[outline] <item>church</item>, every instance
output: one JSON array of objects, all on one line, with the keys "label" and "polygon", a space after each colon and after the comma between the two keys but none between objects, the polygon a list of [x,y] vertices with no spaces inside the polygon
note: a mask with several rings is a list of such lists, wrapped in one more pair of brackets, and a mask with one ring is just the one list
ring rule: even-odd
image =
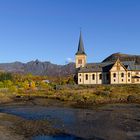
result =
[{"label": "church", "polygon": [[119,56],[114,62],[110,62],[92,63],[87,63],[87,54],[85,53],[83,41],[81,32],[80,35],[78,49],[75,55],[75,61],[77,72],[77,82],[79,85],[90,84],[140,84],[140,65],[135,63],[135,61],[120,61]]}]

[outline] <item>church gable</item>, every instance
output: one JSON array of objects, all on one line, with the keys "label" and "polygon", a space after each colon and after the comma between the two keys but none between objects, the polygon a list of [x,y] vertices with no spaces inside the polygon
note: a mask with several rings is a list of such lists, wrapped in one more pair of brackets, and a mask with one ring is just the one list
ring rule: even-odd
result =
[{"label": "church gable", "polygon": [[126,71],[127,70],[123,64],[121,63],[119,59],[115,62],[115,63],[110,70],[111,71]]}]

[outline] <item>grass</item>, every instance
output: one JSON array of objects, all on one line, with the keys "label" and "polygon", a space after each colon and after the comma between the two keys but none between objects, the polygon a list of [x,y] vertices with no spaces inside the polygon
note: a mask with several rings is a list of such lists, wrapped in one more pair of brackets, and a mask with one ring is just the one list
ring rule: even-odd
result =
[{"label": "grass", "polygon": [[134,97],[133,100],[135,97],[137,101],[140,100],[140,85],[96,85],[94,86],[78,86],[80,87],[76,89],[68,88],[64,89],[55,91],[53,95],[54,96],[58,97],[60,100],[69,101],[75,101],[80,102],[78,101],[87,102],[99,103],[114,102],[127,102],[127,100],[130,95]]},{"label": "grass", "polygon": [[59,86],[59,88],[53,89],[54,88],[47,89],[49,88],[43,89],[45,88],[41,89],[37,90],[38,89],[32,90],[30,90],[18,89],[18,92],[12,92],[11,90],[7,89],[1,89],[0,92],[0,102],[2,103],[8,101],[10,101],[13,97],[17,96],[24,97],[41,97],[53,99],[57,99],[63,101],[77,102],[78,104],[79,102],[86,103],[94,103],[98,104],[102,103],[106,103],[133,102],[140,102],[140,85],[88,85],[90,86],[86,85],[78,86],[79,85],[74,86],[70,86],[64,85],[66,86]]}]

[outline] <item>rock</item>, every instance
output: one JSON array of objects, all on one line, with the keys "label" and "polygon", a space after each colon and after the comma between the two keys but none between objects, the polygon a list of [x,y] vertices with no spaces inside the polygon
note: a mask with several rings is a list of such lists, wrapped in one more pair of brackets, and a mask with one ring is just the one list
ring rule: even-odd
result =
[{"label": "rock", "polygon": [[127,97],[127,101],[133,103],[131,102],[136,102],[137,100],[136,96],[132,95],[130,95]]}]

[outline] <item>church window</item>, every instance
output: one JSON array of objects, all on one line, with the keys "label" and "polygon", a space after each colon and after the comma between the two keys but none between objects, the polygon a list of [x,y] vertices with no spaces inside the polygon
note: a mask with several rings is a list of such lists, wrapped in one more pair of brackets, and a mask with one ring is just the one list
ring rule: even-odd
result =
[{"label": "church window", "polygon": [[114,79],[116,77],[116,73],[114,73],[113,75]]},{"label": "church window", "polygon": [[130,77],[130,73],[128,73],[128,77]]},{"label": "church window", "polygon": [[92,74],[92,80],[95,80],[95,74]]},{"label": "church window", "polygon": [[81,83],[81,78],[79,80]]},{"label": "church window", "polygon": [[124,77],[124,73],[121,73],[121,77]]},{"label": "church window", "polygon": [[88,80],[88,74],[86,74],[85,77],[86,80]]},{"label": "church window", "polygon": [[82,64],[82,59],[78,59],[78,64]]},{"label": "church window", "polygon": [[99,78],[101,81],[102,77],[102,74],[99,74]]}]

